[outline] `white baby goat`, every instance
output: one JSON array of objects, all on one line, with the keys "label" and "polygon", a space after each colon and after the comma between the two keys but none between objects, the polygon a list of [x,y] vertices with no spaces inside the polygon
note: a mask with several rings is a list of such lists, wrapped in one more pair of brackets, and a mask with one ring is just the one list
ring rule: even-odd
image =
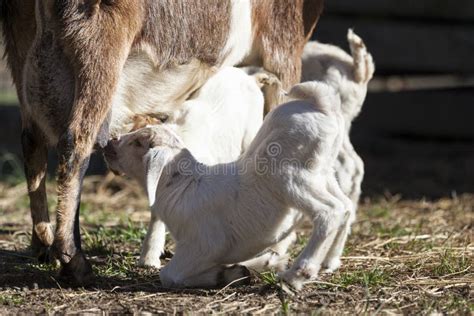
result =
[{"label": "white baby goat", "polygon": [[339,154],[335,166],[336,175],[343,191],[351,198],[356,208],[361,194],[361,185],[364,174],[364,165],[362,160],[356,152],[350,140],[349,134],[352,122],[359,114],[366,97],[368,83],[372,78],[375,70],[375,66],[371,55],[368,51],[362,39],[349,29],[347,36],[351,52],[351,56],[337,46],[315,42],[310,42],[305,46],[303,56],[303,81],[311,81],[316,80],[324,82],[333,87],[340,94],[342,112],[345,119],[346,131],[342,149]]},{"label": "white baby goat", "polygon": [[291,223],[296,217],[292,210],[298,210],[307,216],[313,224],[313,233],[308,243],[291,268],[280,275],[282,279],[299,290],[305,281],[315,278],[325,261],[331,261],[333,243],[337,243],[341,232],[353,211],[352,203],[340,189],[334,174],[333,167],[341,147],[345,131],[339,99],[332,89],[321,83],[304,83],[294,87],[290,93],[291,97],[299,100],[282,105],[270,113],[247,151],[235,162],[212,166],[200,164],[187,149],[174,131],[166,126],[147,127],[110,142],[105,152],[110,167],[137,179],[147,190],[152,212],[152,221],[163,220],[176,242],[176,251],[174,257],[160,272],[161,283],[167,287],[213,287],[225,284],[247,275],[248,270],[241,266],[227,266],[250,259],[286,237],[296,223]]},{"label": "white baby goat", "polygon": [[[232,67],[227,67],[220,70],[201,87],[191,100],[185,102],[180,110],[167,119],[166,124],[174,129],[185,145],[197,160],[208,165],[212,165],[234,161],[246,150],[257,133],[263,121],[264,105],[264,97],[260,88],[271,77],[261,71],[250,77],[244,70]],[[161,264],[160,257],[164,250],[165,242],[165,224],[161,221],[154,219],[150,223],[140,256],[139,265],[160,268]],[[144,126],[149,121],[145,117]]]},{"label": "white baby goat", "polygon": [[[364,163],[355,150],[350,140],[350,131],[352,122],[360,112],[366,96],[368,83],[373,76],[375,67],[372,57],[361,38],[349,29],[347,37],[352,55],[347,54],[344,50],[336,46],[317,42],[310,42],[305,46],[302,58],[303,65],[302,82],[316,80],[331,86],[339,93],[341,108],[345,121],[346,132],[344,137],[343,144],[334,166],[336,177],[344,193],[353,201],[354,209],[357,208],[361,192],[361,186],[364,174]],[[278,270],[286,263],[285,258],[286,251],[295,239],[295,234],[291,232],[286,240],[273,247],[277,251],[267,253],[266,256],[262,256],[244,264],[258,269],[267,268],[269,262],[272,267]],[[331,248],[333,255],[328,257],[333,259],[324,263],[325,272],[332,272],[339,268],[341,263],[339,259],[342,253],[346,238],[350,231],[350,227],[355,218],[355,211],[349,219],[345,231],[341,232],[341,237],[338,244]],[[282,92],[281,83],[271,77],[266,89],[272,89]],[[278,93],[271,93],[272,96]]]}]

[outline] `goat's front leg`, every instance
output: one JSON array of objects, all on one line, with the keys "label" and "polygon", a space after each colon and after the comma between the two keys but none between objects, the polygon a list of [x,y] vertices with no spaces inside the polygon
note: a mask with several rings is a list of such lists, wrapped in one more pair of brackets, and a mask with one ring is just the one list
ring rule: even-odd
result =
[{"label": "goat's front leg", "polygon": [[337,199],[326,190],[322,189],[315,192],[312,197],[306,196],[299,201],[302,210],[311,220],[313,224],[313,231],[308,243],[291,268],[280,275],[283,280],[299,291],[305,282],[314,279],[318,274],[321,268],[322,263],[334,241],[344,215],[344,204]]},{"label": "goat's front leg", "polygon": [[24,165],[30,203],[31,216],[33,224],[32,239],[31,243],[33,252],[40,262],[45,262],[49,260],[49,248],[53,243],[54,239],[54,235],[49,216],[45,183],[47,171],[47,144],[40,130],[26,118],[23,118],[22,145],[24,160]]},{"label": "goat's front leg", "polygon": [[143,6],[138,6],[132,1],[109,1],[112,5],[105,5],[99,1],[62,1],[56,6],[62,10],[52,10],[49,15],[61,26],[55,36],[59,42],[59,46],[64,48],[64,55],[70,62],[75,78],[74,98],[66,128],[58,143],[58,150],[60,161],[58,172],[58,192],[57,225],[53,249],[62,263],[63,271],[80,284],[86,283],[92,274],[92,269],[81,250],[78,211],[82,179],[99,132],[109,113],[121,72],[134,41],[141,29],[142,11]]},{"label": "goat's front leg", "polygon": [[[67,133],[61,139],[58,145],[59,165],[57,174],[58,176],[58,195],[57,218],[57,224],[53,250],[56,256],[60,261],[62,265],[62,269],[61,274],[65,276],[72,276],[75,281],[80,284],[87,284],[92,277],[92,268],[82,251],[80,233],[79,215],[82,181],[88,166],[90,153],[91,149],[85,151],[81,151],[73,134]],[[91,148],[90,145],[85,148]]]},{"label": "goat's front leg", "polygon": [[166,231],[165,224],[161,221],[159,217],[152,215],[142,249],[139,262],[139,266],[144,266],[157,268],[161,268],[161,263],[160,258],[164,251],[165,244],[166,238]]}]

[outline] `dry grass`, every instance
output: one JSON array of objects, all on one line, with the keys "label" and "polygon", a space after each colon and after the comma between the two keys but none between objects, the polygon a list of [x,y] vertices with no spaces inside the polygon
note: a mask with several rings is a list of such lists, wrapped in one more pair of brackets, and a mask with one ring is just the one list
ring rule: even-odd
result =
[{"label": "dry grass", "polygon": [[[0,314],[22,312],[73,313],[100,313],[104,312],[135,313],[143,311],[171,313],[184,312],[265,314],[269,313],[376,314],[429,314],[434,312],[471,315],[474,311],[473,225],[474,194],[432,201],[406,201],[396,196],[363,201],[343,258],[343,268],[333,275],[324,275],[295,296],[289,295],[280,288],[273,272],[254,276],[251,286],[240,288],[230,287],[220,290],[198,290],[176,291],[161,288],[157,271],[140,269],[135,265],[149,215],[144,197],[134,183],[111,177],[106,179],[90,177],[86,181],[81,211],[85,248],[94,265],[98,279],[93,287],[73,289],[57,280],[54,267],[36,264],[27,251],[30,224],[25,184],[14,185],[0,184]],[[302,229],[294,254],[302,248],[307,238],[307,229]],[[49,185],[50,198],[54,197],[54,185]],[[50,204],[52,210],[55,203],[53,198]]]}]

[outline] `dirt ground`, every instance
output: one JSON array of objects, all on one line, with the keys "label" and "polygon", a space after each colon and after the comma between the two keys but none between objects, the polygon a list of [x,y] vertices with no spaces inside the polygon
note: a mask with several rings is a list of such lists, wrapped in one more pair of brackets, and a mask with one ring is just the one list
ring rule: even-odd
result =
[{"label": "dirt ground", "polygon": [[[342,268],[333,275],[324,275],[295,295],[282,291],[272,272],[253,275],[250,286],[236,288],[231,286],[220,290],[194,290],[178,291],[161,288],[158,272],[136,267],[141,242],[149,215],[144,198],[136,184],[109,176],[105,180],[101,177],[90,177],[86,179],[81,215],[84,247],[97,275],[94,285],[87,288],[73,288],[59,279],[54,266],[37,264],[28,251],[30,224],[25,184],[0,183],[0,314],[35,313],[74,313],[95,314],[130,313],[237,313],[260,314],[287,313],[344,314],[430,314],[434,313],[470,315],[474,312],[474,249],[473,238],[474,196],[469,194],[434,200],[402,200],[397,196],[387,196],[376,199],[365,199],[359,209],[358,216],[344,254]],[[293,258],[306,242],[308,229],[302,228],[292,254]],[[49,183],[50,210],[55,206],[54,183]]]}]

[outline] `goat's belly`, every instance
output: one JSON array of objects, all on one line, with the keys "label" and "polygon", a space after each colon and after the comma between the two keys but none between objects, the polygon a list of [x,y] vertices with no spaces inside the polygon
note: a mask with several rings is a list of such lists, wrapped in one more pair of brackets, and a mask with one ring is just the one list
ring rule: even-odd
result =
[{"label": "goat's belly", "polygon": [[143,50],[132,51],[127,60],[119,80],[119,84],[113,100],[109,129],[112,136],[127,132],[131,125],[131,119],[135,114],[162,113],[172,116],[189,96],[203,85],[211,75],[224,66],[234,66],[240,63],[250,52],[253,40],[251,14],[251,0],[232,0],[232,12],[230,29],[225,46],[222,51],[218,65],[211,66],[196,59],[192,59],[187,63],[164,69],[157,65],[150,54]]},{"label": "goat's belly", "polygon": [[111,136],[116,136],[130,131],[133,116],[137,114],[163,113],[172,116],[192,93],[201,87],[214,72],[214,68],[195,59],[186,64],[166,69],[161,69],[155,65],[145,52],[136,52],[131,54],[127,61],[120,77],[118,87],[113,100],[109,129]]}]

